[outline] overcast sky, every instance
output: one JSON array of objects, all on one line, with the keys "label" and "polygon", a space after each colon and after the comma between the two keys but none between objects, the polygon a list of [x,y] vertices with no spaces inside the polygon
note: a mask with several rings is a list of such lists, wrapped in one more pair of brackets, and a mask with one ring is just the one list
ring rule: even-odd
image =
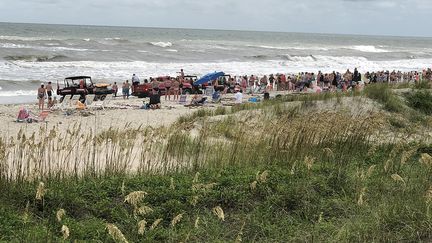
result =
[{"label": "overcast sky", "polygon": [[63,24],[78,24],[101,25],[159,27],[182,28],[257,30],[297,32],[330,33],[411,36],[427,36],[432,37],[432,0],[0,0],[0,22],[25,22]]}]

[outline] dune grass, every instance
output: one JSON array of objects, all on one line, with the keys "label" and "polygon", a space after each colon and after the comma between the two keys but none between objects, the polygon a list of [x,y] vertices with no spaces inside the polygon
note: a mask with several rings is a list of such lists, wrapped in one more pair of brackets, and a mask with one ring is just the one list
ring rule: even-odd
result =
[{"label": "dune grass", "polygon": [[[357,93],[308,96],[283,97],[268,102],[207,110],[200,110],[188,117],[181,117],[173,126],[160,128],[110,129],[101,133],[81,134],[79,125],[64,132],[54,129],[29,136],[21,132],[14,137],[0,139],[0,241],[46,242],[55,241],[151,242],[234,242],[341,241],[431,241],[432,219],[430,208],[432,201],[432,146],[419,141],[386,139],[385,117],[381,113],[359,116],[344,112],[316,112],[309,109],[318,100],[337,101],[343,97],[362,95]],[[375,86],[364,92],[368,96],[385,104],[394,102],[393,94],[383,87]],[[396,97],[403,107],[407,107],[400,97]]]}]

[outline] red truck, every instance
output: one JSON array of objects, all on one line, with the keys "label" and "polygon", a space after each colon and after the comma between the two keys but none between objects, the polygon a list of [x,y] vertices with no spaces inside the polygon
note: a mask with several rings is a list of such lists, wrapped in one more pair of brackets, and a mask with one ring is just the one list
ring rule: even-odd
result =
[{"label": "red truck", "polygon": [[[193,83],[197,80],[197,76],[196,76],[189,75],[184,77],[184,82],[181,83],[182,93],[183,94],[196,94],[194,93],[202,94],[201,86],[194,86]],[[153,92],[153,88],[151,83],[136,83],[132,85],[132,95],[141,98],[150,97],[150,96]],[[158,87],[158,91],[160,95],[165,95],[167,90],[171,87],[166,87],[166,81],[170,80],[174,80],[175,78],[168,76],[163,76],[155,78],[158,83],[159,81]]]}]

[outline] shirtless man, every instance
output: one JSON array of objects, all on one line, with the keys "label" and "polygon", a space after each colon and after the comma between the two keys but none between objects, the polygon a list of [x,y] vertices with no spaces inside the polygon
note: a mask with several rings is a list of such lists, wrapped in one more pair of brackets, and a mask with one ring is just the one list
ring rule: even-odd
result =
[{"label": "shirtless man", "polygon": [[50,98],[52,97],[52,95],[53,89],[51,81],[50,83],[49,81],[46,87],[46,91],[49,99]]}]

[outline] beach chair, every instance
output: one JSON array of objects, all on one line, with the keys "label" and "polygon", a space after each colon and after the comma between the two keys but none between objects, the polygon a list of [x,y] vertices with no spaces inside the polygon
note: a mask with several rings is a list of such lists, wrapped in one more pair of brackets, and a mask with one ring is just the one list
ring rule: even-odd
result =
[{"label": "beach chair", "polygon": [[183,104],[183,105],[187,103],[187,95],[180,95],[179,102],[179,104]]},{"label": "beach chair", "polygon": [[95,97],[95,95],[93,94],[90,94],[86,95],[85,105],[88,107],[89,106],[91,106],[94,101]]},{"label": "beach chair", "polygon": [[70,95],[66,95],[63,99],[62,102],[57,103],[59,104],[54,105],[52,109],[55,110],[59,109],[61,110],[65,110],[69,105],[71,96]]},{"label": "beach chair", "polygon": [[75,108],[77,104],[77,101],[80,101],[80,95],[73,95],[71,99],[69,100],[70,104],[69,102],[69,108]]},{"label": "beach chair", "polygon": [[214,92],[214,89],[211,85],[209,88],[208,86],[205,90],[205,94],[203,95],[211,97],[212,96]]},{"label": "beach chair", "polygon": [[34,118],[35,121],[40,122],[45,122],[45,121],[49,114],[49,111],[47,110],[43,110],[45,111],[42,111],[39,115]]},{"label": "beach chair", "polygon": [[88,106],[88,108],[96,109],[100,109],[104,110],[105,108],[105,104],[106,104],[105,102],[107,98],[107,97],[103,100],[98,99],[97,101],[93,101],[91,105]]}]

